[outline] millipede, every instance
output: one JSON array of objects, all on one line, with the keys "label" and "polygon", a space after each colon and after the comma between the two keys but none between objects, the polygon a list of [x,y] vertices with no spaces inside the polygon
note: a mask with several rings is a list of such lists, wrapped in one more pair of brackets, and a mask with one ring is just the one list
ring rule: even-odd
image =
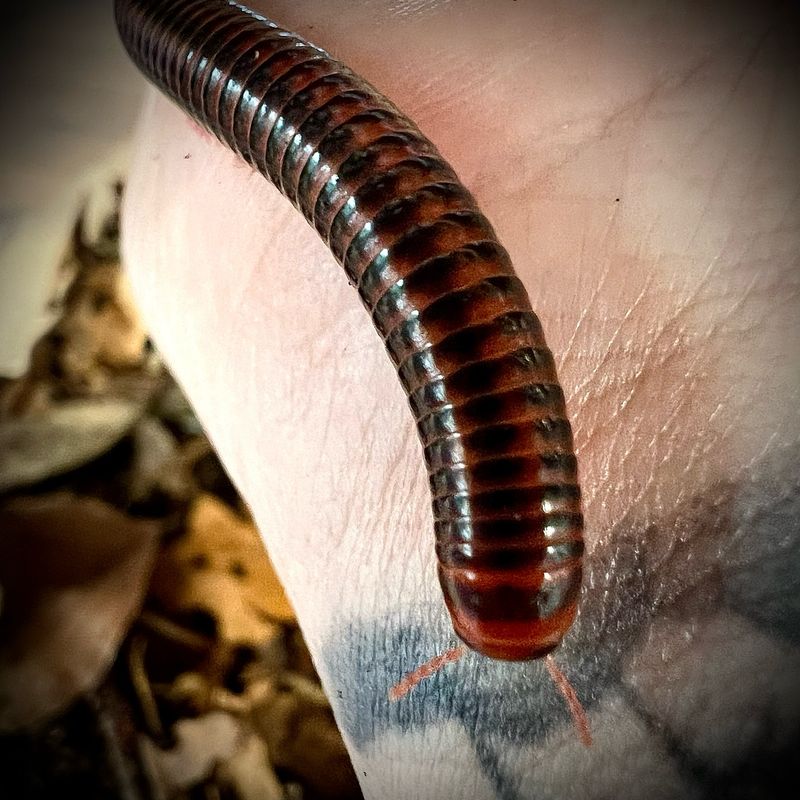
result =
[{"label": "millipede", "polygon": [[371,316],[406,391],[423,448],[431,490],[439,579],[456,634],[468,647],[492,659],[520,661],[542,658],[558,646],[576,617],[582,577],[583,521],[571,429],[553,358],[527,294],[493,228],[453,170],[413,122],[365,80],[318,47],[239,4],[224,0],[115,0],[117,24],[126,49],[146,76],[190,115],[271,182],[291,201],[327,244]]}]

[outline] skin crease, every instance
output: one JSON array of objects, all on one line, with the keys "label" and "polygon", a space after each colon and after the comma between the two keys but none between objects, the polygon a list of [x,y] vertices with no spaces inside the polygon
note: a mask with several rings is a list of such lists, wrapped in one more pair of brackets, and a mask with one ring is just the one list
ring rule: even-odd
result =
[{"label": "skin crease", "polygon": [[[575,433],[584,496],[587,554],[610,544],[619,519],[650,532],[644,559],[658,570],[682,532],[656,522],[700,492],[714,498],[719,484],[747,479],[757,463],[800,442],[797,371],[798,247],[797,61],[787,32],[795,22],[781,12],[743,4],[727,7],[724,16],[692,4],[572,4],[448,2],[287,2],[253,3],[255,8],[320,45],[363,75],[413,118],[455,168],[496,228],[526,286],[556,358]],[[321,652],[326,639],[352,618],[402,616],[413,607],[438,620],[444,612],[435,576],[432,525],[426,475],[410,412],[381,342],[338,265],[314,232],[279,193],[154,91],[144,110],[125,208],[125,248],[134,288],[159,347],[188,393],[233,477],[253,509],[327,686],[338,685]],[[470,751],[445,724],[422,737],[351,751],[368,797],[413,797],[418,775],[436,775],[446,753],[449,788],[463,780],[473,794],[432,793],[426,796],[492,796],[469,765]],[[746,650],[762,634],[746,625],[730,625],[730,648]],[[596,776],[608,754],[598,747],[575,755]],[[665,642],[682,639],[683,627],[658,627]],[[537,781],[548,771],[580,767],[541,763]]]}]

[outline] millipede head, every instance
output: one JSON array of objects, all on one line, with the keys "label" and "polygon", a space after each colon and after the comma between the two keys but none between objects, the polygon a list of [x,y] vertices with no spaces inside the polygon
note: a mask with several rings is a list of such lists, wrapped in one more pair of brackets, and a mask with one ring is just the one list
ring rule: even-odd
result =
[{"label": "millipede head", "polygon": [[439,564],[439,578],[455,632],[470,648],[485,656],[499,660],[522,661],[542,658],[558,646],[575,619],[581,582],[581,566],[575,566],[550,573],[533,568],[528,571],[515,570],[513,575],[505,577],[499,571],[491,573],[447,567]]}]

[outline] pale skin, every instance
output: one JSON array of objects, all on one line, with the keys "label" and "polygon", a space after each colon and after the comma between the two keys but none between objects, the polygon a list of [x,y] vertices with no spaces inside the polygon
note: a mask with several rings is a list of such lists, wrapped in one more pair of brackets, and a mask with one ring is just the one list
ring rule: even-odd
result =
[{"label": "pale skin", "polygon": [[581,618],[555,656],[586,705],[596,744],[583,748],[541,665],[503,665],[472,654],[391,707],[385,692],[405,671],[455,644],[436,582],[429,493],[412,417],[384,349],[343,273],[316,234],[273,187],[154,92],[146,102],[125,208],[125,254],[136,294],[156,341],[193,403],[257,521],[290,596],[341,726],[367,798],[719,797],[743,781],[756,795],[790,763],[785,756],[800,728],[797,457],[800,438],[797,317],[800,310],[800,183],[798,69],[792,18],[744,4],[717,13],[683,5],[400,2],[278,2],[253,6],[330,51],[392,98],[441,149],[496,227],[541,317],[568,401],[582,476],[587,552]]}]

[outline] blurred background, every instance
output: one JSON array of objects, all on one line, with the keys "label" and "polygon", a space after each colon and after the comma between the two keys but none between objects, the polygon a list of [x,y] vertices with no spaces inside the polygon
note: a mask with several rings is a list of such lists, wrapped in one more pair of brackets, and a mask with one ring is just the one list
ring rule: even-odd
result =
[{"label": "blurred background", "polygon": [[51,321],[45,310],[56,263],[61,256],[77,209],[91,199],[89,223],[92,235],[98,234],[101,215],[108,209],[111,182],[124,173],[144,84],[116,38],[111,2],[103,0],[45,0],[36,4],[3,2],[0,23],[0,62],[6,79],[0,101],[0,286],[3,290],[0,320],[0,372],[18,374],[26,368],[29,346]]},{"label": "blurred background", "polygon": [[5,82],[0,101],[0,608],[0,797],[43,798],[57,794],[99,798],[208,798],[297,800],[361,797],[350,762],[295,619],[249,515],[187,401],[159,357],[131,297],[119,255],[119,206],[144,83],[117,42],[110,0],[1,4],[0,55]]}]

